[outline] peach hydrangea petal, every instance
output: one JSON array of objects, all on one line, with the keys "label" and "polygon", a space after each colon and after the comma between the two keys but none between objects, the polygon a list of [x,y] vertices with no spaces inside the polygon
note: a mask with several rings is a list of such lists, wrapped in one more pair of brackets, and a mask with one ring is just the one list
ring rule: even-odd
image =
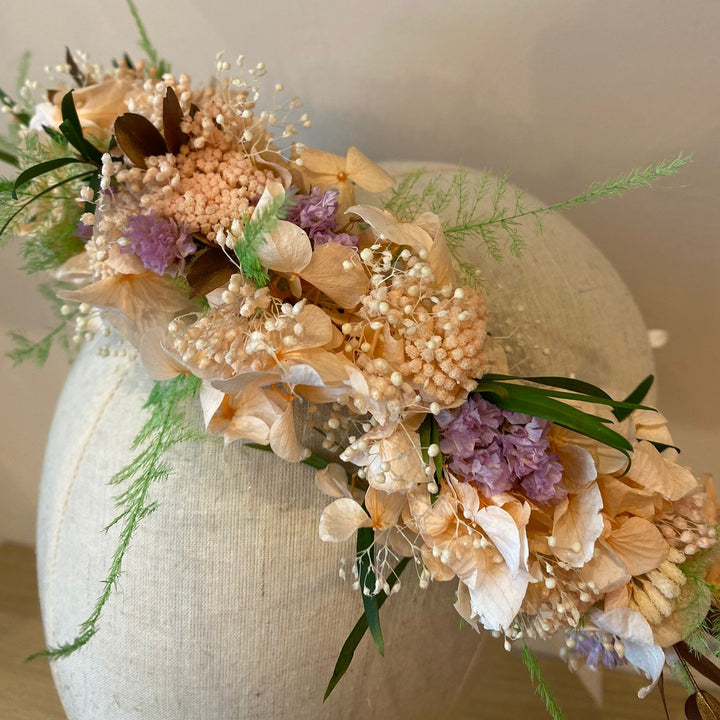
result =
[{"label": "peach hydrangea petal", "polygon": [[650,519],[654,516],[657,510],[657,497],[645,490],[639,490],[610,475],[602,475],[597,479],[603,498],[605,512],[614,517],[622,513],[626,513]]},{"label": "peach hydrangea petal", "polygon": [[367,291],[369,287],[369,279],[359,260],[357,253],[354,249],[334,242],[329,242],[320,245],[315,249],[309,262],[300,273],[301,277],[322,292],[340,307],[346,309],[351,309],[358,305],[362,297]]},{"label": "peach hydrangea petal", "polygon": [[625,566],[613,552],[603,546],[603,540],[596,544],[593,558],[579,571],[585,581],[594,583],[599,593],[610,593],[626,585],[631,579],[631,575]]},{"label": "peach hydrangea petal", "polygon": [[298,275],[310,262],[312,255],[312,248],[309,238],[303,229],[292,223],[282,220],[278,220],[274,228],[265,235],[265,242],[257,249],[257,255],[263,267],[277,272]]},{"label": "peach hydrangea petal", "polygon": [[697,480],[689,470],[672,461],[678,456],[675,450],[666,450],[662,455],[649,441],[640,441],[634,448],[631,467],[627,473],[627,477],[642,487],[658,493],[667,500],[674,501],[678,500],[694,490],[697,486]]},{"label": "peach hydrangea petal", "polygon": [[604,540],[607,544],[625,565],[631,575],[636,576],[649,572],[658,567],[666,558],[670,549],[657,527],[647,520],[639,517],[631,517],[626,520]]},{"label": "peach hydrangea petal", "polygon": [[287,407],[283,412],[280,417],[271,427],[268,440],[273,452],[281,458],[290,462],[299,462],[307,456],[307,451],[298,441],[296,437],[293,407],[293,403],[288,403]]},{"label": "peach hydrangea petal", "polygon": [[407,499],[405,495],[401,493],[388,493],[371,487],[366,491],[365,498],[365,506],[372,519],[372,524],[375,529],[387,529],[397,524],[402,511],[407,504]]},{"label": "peach hydrangea petal", "polygon": [[368,515],[354,499],[348,498],[340,498],[329,504],[322,512],[319,524],[319,535],[322,540],[328,542],[341,542],[349,539],[358,528],[370,526],[372,521]]},{"label": "peach hydrangea petal", "polygon": [[316,472],[315,479],[316,486],[324,493],[332,497],[339,498],[347,497],[352,498],[348,485],[348,478],[347,473],[344,467],[337,463],[330,463],[324,468],[320,469]]},{"label": "peach hydrangea petal", "polygon": [[96,307],[109,310],[109,318],[120,330],[127,339],[137,346],[145,332],[156,326],[165,326],[174,315],[191,307],[186,291],[172,279],[158,276],[153,273],[144,273],[139,275],[115,275],[103,279],[77,290],[57,292],[59,298],[76,302],[84,302]]}]

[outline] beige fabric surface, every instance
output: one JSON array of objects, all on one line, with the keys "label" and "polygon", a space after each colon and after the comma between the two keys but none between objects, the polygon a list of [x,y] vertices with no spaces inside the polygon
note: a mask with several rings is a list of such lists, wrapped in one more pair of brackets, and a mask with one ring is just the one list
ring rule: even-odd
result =
[{"label": "beige fabric surface", "polygon": [[[205,442],[183,445],[168,454],[174,474],[151,489],[160,509],[142,523],[127,556],[123,576],[103,615],[97,636],[73,656],[53,663],[54,678],[70,720],[271,720],[323,718],[345,720],[371,716],[385,720],[451,720],[462,685],[482,670],[481,640],[471,629],[461,628],[452,605],[454,583],[437,584],[426,591],[420,590],[409,567],[401,590],[381,610],[387,655],[382,660],[366,637],[349,672],[324,706],[321,699],[341,645],[361,612],[360,598],[338,576],[339,556],[352,554],[352,546],[325,545],[317,537],[317,521],[327,500],[315,489],[312,470],[254,450]],[[126,357],[99,358],[89,346],[73,368],[62,394],[48,444],[39,506],[38,557],[41,600],[48,645],[71,640],[99,593],[117,538],[117,528],[104,535],[101,528],[112,519],[114,489],[106,481],[130,460],[129,444],[144,420],[141,409],[152,383],[137,364]],[[551,218],[542,238],[532,240],[523,258],[494,266],[478,248],[467,253],[481,266],[492,316],[491,331],[502,339],[513,372],[571,374],[626,391],[651,370],[652,362],[642,321],[626,288],[593,245],[562,218]],[[188,410],[199,425],[199,409]]]}]

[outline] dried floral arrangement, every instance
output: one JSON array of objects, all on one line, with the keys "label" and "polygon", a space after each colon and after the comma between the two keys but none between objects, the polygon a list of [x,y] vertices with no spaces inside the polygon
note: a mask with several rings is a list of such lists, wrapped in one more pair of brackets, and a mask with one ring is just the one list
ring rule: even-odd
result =
[{"label": "dried floral arrangement", "polygon": [[[692,684],[687,717],[720,717],[717,701],[698,687],[693,671],[717,682],[720,672],[710,660],[718,648],[716,508],[710,478],[697,479],[680,464],[664,416],[643,404],[651,377],[620,401],[581,379],[510,376],[501,349],[486,330],[487,310],[474,268],[461,260],[463,243],[483,242],[492,258],[523,251],[519,220],[531,215],[540,230],[546,213],[613,196],[674,173],[689,160],[685,155],[599,183],[566,203],[536,207],[517,194],[508,210],[506,181],[489,176],[473,188],[462,171],[447,183],[418,171],[396,180],[353,146],[344,158],[296,142],[297,129],[310,123],[296,98],[282,103],[283,87],[275,84],[269,109],[259,109],[264,65],[234,67],[219,54],[216,82],[196,89],[158,57],[130,1],[148,60],[134,64],[127,55],[108,70],[68,51],[45,101],[34,100],[38,84],[22,80],[17,101],[2,91],[0,101],[13,122],[0,147],[0,159],[18,169],[16,177],[0,180],[0,235],[20,238],[28,272],[50,272],[44,291],[55,304],[59,325],[37,343],[17,333],[13,360],[43,362],[55,342],[71,351],[87,339],[106,337],[101,352],[122,341],[132,345],[155,383],[133,462],[111,481],[122,487],[115,521],[123,530],[100,597],[75,639],[39,654],[52,658],[66,656],[93,638],[137,526],[155,509],[150,488],[171,471],[162,458],[170,446],[212,434],[315,467],[317,486],[331,498],[318,523],[321,540],[338,543],[356,537],[356,556],[341,569],[362,597],[363,613],[342,648],[325,695],[339,682],[367,630],[383,654],[380,607],[406,583],[456,582],[456,609],[468,625],[523,644],[523,658],[553,718],[563,717],[524,639],[566,634],[565,656],[571,668],[631,664],[655,685],[667,662]],[[322,455],[301,446],[295,434],[295,413],[305,409],[324,436]],[[201,402],[207,434],[185,421],[181,407],[190,397]],[[354,204],[354,186],[378,195],[376,204]],[[492,198],[491,215],[480,213],[480,200]],[[438,216],[453,206],[450,222]]]}]

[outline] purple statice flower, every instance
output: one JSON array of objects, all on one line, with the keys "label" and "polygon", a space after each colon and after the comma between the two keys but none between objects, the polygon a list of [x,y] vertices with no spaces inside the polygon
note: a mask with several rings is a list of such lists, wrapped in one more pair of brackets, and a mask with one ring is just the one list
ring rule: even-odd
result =
[{"label": "purple statice flower", "polygon": [[352,247],[357,247],[358,237],[342,233],[335,233],[332,229],[335,225],[335,218],[338,208],[338,198],[339,192],[336,188],[324,190],[316,185],[308,195],[295,195],[296,202],[287,212],[286,219],[306,231],[308,235],[315,245],[331,242],[335,242]]},{"label": "purple statice flower", "polygon": [[562,468],[556,455],[550,451],[547,436],[551,423],[544,419],[502,410],[478,395],[472,395],[461,407],[439,413],[437,417],[441,437],[440,449],[449,460],[448,467],[463,480],[475,484],[489,497],[511,490],[520,491],[529,499],[543,504],[564,498],[567,492],[562,485]]},{"label": "purple statice flower", "polygon": [[585,631],[579,632],[573,631],[566,633],[566,645],[568,649],[568,654],[573,656],[575,664],[579,660],[583,661],[585,665],[595,670],[601,665],[611,669],[618,666],[627,664],[627,660],[619,655],[615,648],[615,637],[605,633],[600,634],[593,631]]},{"label": "purple statice flower", "polygon": [[132,253],[138,256],[146,268],[158,274],[176,277],[183,272],[186,257],[195,252],[196,247],[186,227],[178,225],[174,220],[160,217],[152,209],[149,214],[129,216],[127,220],[127,229],[125,236],[129,242],[121,251],[127,253]]}]

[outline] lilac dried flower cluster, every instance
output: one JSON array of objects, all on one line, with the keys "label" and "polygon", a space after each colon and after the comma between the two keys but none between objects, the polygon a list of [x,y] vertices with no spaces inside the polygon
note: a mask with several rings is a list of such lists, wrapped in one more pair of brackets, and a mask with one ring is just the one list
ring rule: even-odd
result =
[{"label": "lilac dried flower cluster", "polygon": [[597,633],[593,631],[587,632],[566,632],[566,642],[567,652],[573,659],[570,665],[577,665],[581,663],[596,671],[599,665],[612,669],[616,667],[628,664],[627,658],[618,653],[620,642],[618,638],[606,633]]},{"label": "lilac dried flower cluster", "polygon": [[129,242],[121,251],[125,253],[132,253],[138,256],[146,268],[158,274],[176,277],[183,273],[186,258],[197,250],[188,229],[172,220],[160,217],[153,209],[149,214],[129,216],[127,220],[126,238]]},{"label": "lilac dried flower cluster", "polygon": [[334,188],[324,190],[318,186],[314,186],[309,195],[295,195],[296,203],[288,210],[286,219],[305,230],[315,246],[329,242],[333,242],[352,247],[357,247],[358,241],[357,236],[341,233],[335,233],[333,229],[338,208],[338,199],[339,191]]},{"label": "lilac dried flower cluster", "polygon": [[449,459],[449,468],[463,480],[475,484],[485,494],[492,497],[511,490],[522,492],[528,499],[541,503],[563,499],[567,493],[562,484],[562,467],[551,450],[547,436],[551,423],[543,419],[500,409],[477,395],[473,395],[459,408],[441,412],[437,417],[441,436],[440,449]]}]

